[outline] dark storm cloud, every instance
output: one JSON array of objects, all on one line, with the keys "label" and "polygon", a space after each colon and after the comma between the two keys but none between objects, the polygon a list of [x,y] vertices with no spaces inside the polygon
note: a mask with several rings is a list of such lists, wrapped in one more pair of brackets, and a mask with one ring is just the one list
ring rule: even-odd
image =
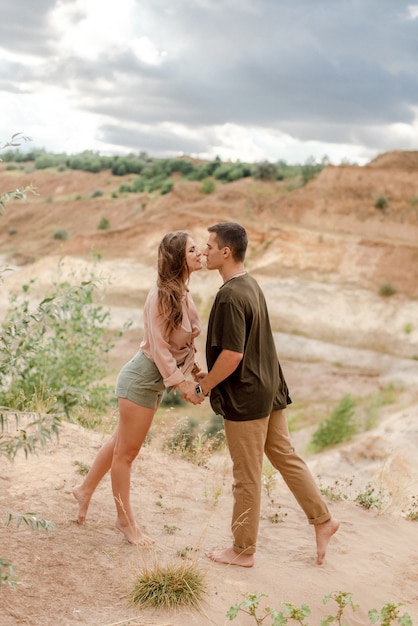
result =
[{"label": "dark storm cloud", "polygon": [[25,54],[42,55],[48,54],[50,37],[53,36],[49,27],[47,18],[49,10],[56,5],[55,0],[19,0],[19,2],[11,0],[0,0],[0,48],[8,49]]},{"label": "dark storm cloud", "polygon": [[118,145],[122,145],[130,149],[134,153],[138,152],[138,146],[141,146],[141,150],[157,157],[160,156],[175,155],[179,153],[192,154],[203,153],[207,148],[207,142],[202,139],[196,139],[183,137],[179,137],[163,130],[150,129],[148,132],[139,130],[135,127],[127,128],[116,125],[102,125],[99,130],[102,142]]},{"label": "dark storm cloud", "polygon": [[[2,89],[15,92],[41,84],[64,87],[79,110],[101,114],[113,121],[100,130],[107,141],[129,146],[133,124],[173,123],[196,128],[229,123],[245,126],[269,128],[291,134],[295,139],[353,143],[367,136],[373,147],[378,144],[377,135],[366,129],[402,123],[412,124],[418,105],[418,19],[408,19],[411,3],[391,0],[331,0],[315,2],[311,0],[175,0],[144,0],[137,4],[133,19],[136,37],[149,37],[158,49],[167,52],[161,63],[153,65],[139,59],[132,49],[110,48],[93,61],[60,52],[58,34],[51,31],[48,13],[55,3],[43,0],[14,3],[1,0],[2,16],[0,31],[1,46],[6,49],[44,57],[45,64],[36,67],[2,61]],[[179,139],[167,132],[143,139],[157,145],[160,139],[168,149]],[[81,15],[73,13],[71,19],[76,25]],[[184,146],[195,143],[184,137]],[[123,134],[124,124],[131,129]]]}]

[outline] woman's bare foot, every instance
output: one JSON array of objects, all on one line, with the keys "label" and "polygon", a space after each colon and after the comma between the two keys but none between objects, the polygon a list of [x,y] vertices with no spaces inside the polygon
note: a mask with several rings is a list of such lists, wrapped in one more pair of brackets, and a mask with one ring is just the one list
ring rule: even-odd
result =
[{"label": "woman's bare foot", "polygon": [[252,567],[254,564],[254,554],[246,554],[238,553],[232,548],[227,548],[221,551],[215,550],[207,550],[205,553],[207,557],[216,562],[225,564],[230,565],[236,565],[244,567]]},{"label": "woman's bare foot", "polygon": [[325,557],[327,547],[329,542],[331,538],[337,531],[340,525],[338,521],[332,518],[324,523],[315,525],[316,540],[317,550],[317,562],[320,566],[322,564]]},{"label": "woman's bare foot", "polygon": [[91,497],[91,495],[88,496],[84,494],[81,486],[77,486],[73,488],[72,493],[78,503],[78,512],[77,523],[84,524],[87,512]]},{"label": "woman's bare foot", "polygon": [[128,542],[134,545],[145,546],[152,545],[154,544],[154,540],[140,531],[136,524],[132,525],[128,523],[121,523],[118,519],[115,525],[118,530],[124,535]]}]

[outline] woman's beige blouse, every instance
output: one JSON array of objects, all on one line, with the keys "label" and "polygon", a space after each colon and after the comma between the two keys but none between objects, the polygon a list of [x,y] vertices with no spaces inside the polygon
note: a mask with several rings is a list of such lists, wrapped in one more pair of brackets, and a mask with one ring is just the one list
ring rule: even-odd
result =
[{"label": "woman's beige blouse", "polygon": [[165,319],[158,310],[158,292],[157,285],[153,285],[147,297],[144,308],[144,335],[140,347],[144,354],[155,363],[162,376],[166,387],[175,386],[182,382],[192,369],[196,350],[194,340],[200,333],[200,325],[198,313],[190,293],[186,292],[183,301],[183,317],[181,327],[167,333]]}]

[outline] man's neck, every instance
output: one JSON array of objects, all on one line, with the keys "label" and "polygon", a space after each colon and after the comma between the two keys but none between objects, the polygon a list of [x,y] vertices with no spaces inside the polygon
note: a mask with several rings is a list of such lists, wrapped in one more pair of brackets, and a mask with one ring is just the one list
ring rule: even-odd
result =
[{"label": "man's neck", "polygon": [[241,263],[227,268],[223,268],[220,272],[221,275],[224,283],[233,278],[238,276],[243,275],[247,272],[246,271],[243,263]]}]

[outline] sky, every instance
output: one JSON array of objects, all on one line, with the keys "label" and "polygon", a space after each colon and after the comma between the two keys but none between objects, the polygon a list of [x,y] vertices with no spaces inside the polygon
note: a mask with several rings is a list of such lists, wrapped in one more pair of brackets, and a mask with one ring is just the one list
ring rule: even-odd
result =
[{"label": "sky", "polygon": [[219,157],[224,161],[304,163],[309,160],[364,164],[379,154],[394,150],[418,150],[418,5],[397,0],[107,0],[0,0],[0,146],[18,131],[31,138],[30,148],[45,148],[48,152],[72,154],[88,150],[110,155],[146,152],[149,156],[173,158],[183,154],[204,159]]}]

